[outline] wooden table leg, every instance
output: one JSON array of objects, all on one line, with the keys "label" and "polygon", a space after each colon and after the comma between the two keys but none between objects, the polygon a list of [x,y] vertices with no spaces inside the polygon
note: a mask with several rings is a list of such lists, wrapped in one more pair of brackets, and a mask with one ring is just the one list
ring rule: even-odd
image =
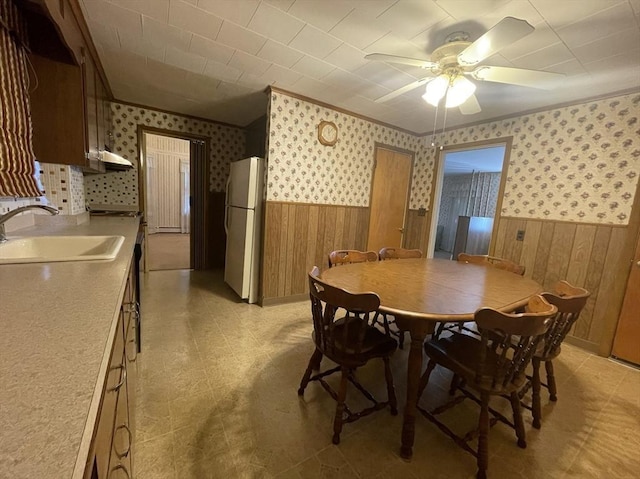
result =
[{"label": "wooden table leg", "polygon": [[412,457],[415,432],[416,408],[418,399],[417,395],[420,378],[422,371],[423,354],[422,349],[425,338],[427,334],[425,331],[415,331],[410,331],[411,339],[411,343],[408,360],[406,403],[404,413],[404,419],[402,433],[401,457],[407,459]]}]

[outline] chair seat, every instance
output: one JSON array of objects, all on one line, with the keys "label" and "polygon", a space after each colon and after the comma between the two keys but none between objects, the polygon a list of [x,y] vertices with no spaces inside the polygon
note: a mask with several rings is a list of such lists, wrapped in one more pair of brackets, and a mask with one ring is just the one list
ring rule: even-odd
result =
[{"label": "chair seat", "polygon": [[491,394],[508,394],[519,389],[527,379],[525,375],[518,376],[514,381],[504,385],[500,382],[493,384],[493,378],[496,373],[496,367],[499,363],[497,354],[491,348],[485,348],[486,359],[485,364],[487,368],[481,377],[476,376],[477,361],[481,354],[482,342],[468,335],[456,334],[448,337],[426,342],[424,347],[427,355],[446,368],[451,370],[457,375],[465,379],[468,385],[475,389],[485,391]]},{"label": "chair seat", "polygon": [[[397,342],[392,338],[379,331],[373,327],[366,327],[364,338],[359,353],[351,346],[358,343],[355,338],[362,326],[354,322],[345,322],[345,317],[337,320],[332,334],[335,339],[335,348],[328,350],[316,341],[316,335],[315,330],[312,334],[314,342],[323,354],[335,362],[339,363],[344,362],[358,364],[365,364],[369,359],[382,357],[391,355],[397,349]],[[345,328],[347,328],[347,344],[345,345],[343,341]]]}]

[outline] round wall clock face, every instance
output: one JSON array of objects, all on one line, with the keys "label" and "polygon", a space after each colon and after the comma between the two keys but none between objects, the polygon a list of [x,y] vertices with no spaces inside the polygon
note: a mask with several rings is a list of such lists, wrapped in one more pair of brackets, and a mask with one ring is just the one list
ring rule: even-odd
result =
[{"label": "round wall clock face", "polygon": [[334,122],[321,121],[318,127],[318,139],[320,143],[327,146],[334,146],[337,140],[338,129]]}]

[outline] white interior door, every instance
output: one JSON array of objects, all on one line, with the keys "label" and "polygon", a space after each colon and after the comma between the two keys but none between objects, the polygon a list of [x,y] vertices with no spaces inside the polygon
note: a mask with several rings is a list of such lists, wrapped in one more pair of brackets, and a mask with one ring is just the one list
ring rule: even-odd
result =
[{"label": "white interior door", "polygon": [[226,283],[243,299],[247,299],[249,295],[252,271],[253,233],[255,211],[252,210],[232,207],[228,207],[225,227],[227,235],[227,241],[224,278]]},{"label": "white interior door", "polygon": [[145,213],[147,224],[149,234],[154,234],[158,232],[157,211],[158,196],[157,185],[157,164],[155,156],[151,154],[146,154],[146,209]]}]

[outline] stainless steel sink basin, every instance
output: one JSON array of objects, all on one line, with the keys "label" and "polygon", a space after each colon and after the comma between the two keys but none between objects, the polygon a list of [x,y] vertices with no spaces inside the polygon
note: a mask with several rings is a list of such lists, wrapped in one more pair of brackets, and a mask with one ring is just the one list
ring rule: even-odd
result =
[{"label": "stainless steel sink basin", "polygon": [[115,258],[124,240],[123,236],[38,236],[34,237],[18,237],[10,238],[6,243],[0,243],[0,264],[78,261],[99,260],[111,260]]}]

